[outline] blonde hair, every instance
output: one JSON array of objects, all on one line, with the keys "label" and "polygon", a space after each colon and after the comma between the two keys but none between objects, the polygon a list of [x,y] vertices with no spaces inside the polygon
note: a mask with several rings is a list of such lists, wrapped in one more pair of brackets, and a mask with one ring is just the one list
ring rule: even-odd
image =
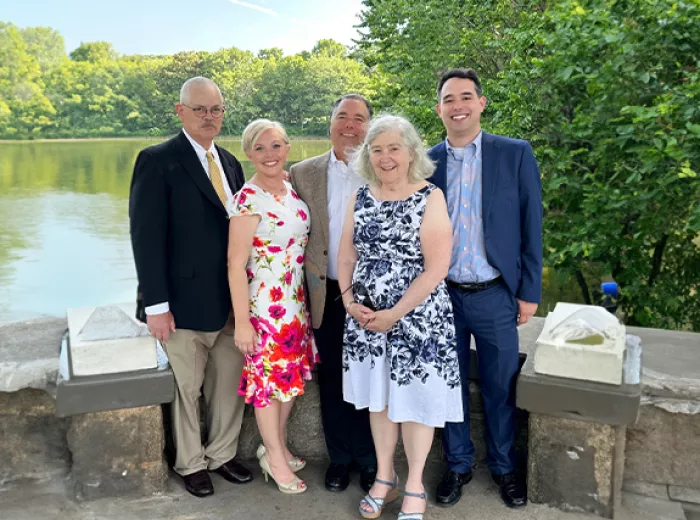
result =
[{"label": "blonde hair", "polygon": [[253,146],[262,133],[271,129],[277,130],[285,143],[289,145],[289,140],[285,128],[281,123],[267,119],[256,119],[247,125],[242,135],[242,142],[241,142],[243,151],[247,153],[251,151]]},{"label": "blonde hair", "polygon": [[435,166],[428,156],[424,145],[414,126],[406,119],[400,116],[392,115],[382,115],[372,121],[362,144],[354,153],[351,161],[353,170],[370,184],[374,185],[378,184],[379,180],[370,161],[370,145],[379,135],[389,131],[398,131],[403,146],[413,153],[413,158],[409,166],[408,174],[409,182],[416,182],[429,178],[435,170]]}]

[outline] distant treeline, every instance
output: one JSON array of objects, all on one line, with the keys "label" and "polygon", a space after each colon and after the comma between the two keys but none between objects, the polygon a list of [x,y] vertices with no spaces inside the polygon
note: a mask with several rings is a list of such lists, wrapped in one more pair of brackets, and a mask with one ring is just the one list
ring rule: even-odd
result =
[{"label": "distant treeline", "polygon": [[331,102],[341,93],[352,91],[371,94],[371,75],[363,64],[349,57],[345,46],[332,40],[320,40],[311,51],[285,57],[279,48],[261,50],[257,55],[233,47],[213,52],[184,52],[173,55],[119,55],[108,42],[84,43],[66,56],[63,37],[52,28],[38,27],[21,29],[10,23],[0,22],[0,139],[58,138],[169,135],[177,130],[179,122],[173,111],[182,83],[189,77],[203,75],[212,78],[221,88],[227,107],[223,134],[239,135],[248,122],[257,117],[270,117],[284,122],[293,135],[326,135]]}]

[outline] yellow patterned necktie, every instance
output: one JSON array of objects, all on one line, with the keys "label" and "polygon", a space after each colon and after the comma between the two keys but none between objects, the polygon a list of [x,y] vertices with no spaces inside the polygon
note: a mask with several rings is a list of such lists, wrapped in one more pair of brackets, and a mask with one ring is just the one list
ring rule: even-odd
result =
[{"label": "yellow patterned necktie", "polygon": [[210,179],[215,190],[225,208],[227,201],[227,197],[223,183],[221,172],[211,152],[206,152],[206,157],[208,162]]}]

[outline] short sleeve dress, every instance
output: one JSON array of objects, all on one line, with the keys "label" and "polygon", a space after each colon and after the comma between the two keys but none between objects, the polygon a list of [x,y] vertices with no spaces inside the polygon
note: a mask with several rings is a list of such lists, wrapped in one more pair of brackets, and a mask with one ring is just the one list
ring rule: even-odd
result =
[{"label": "short sleeve dress", "polygon": [[272,399],[284,402],[304,393],[304,381],[311,379],[311,370],[318,358],[305,296],[303,263],[310,225],[308,207],[286,181],[287,194],[283,196],[273,195],[248,182],[234,195],[227,208],[230,217],[248,215],[259,215],[261,219],[256,230],[246,271],[248,276],[250,319],[257,335],[256,351],[252,356],[247,354],[238,393],[245,396],[245,402],[256,407],[267,407]]}]

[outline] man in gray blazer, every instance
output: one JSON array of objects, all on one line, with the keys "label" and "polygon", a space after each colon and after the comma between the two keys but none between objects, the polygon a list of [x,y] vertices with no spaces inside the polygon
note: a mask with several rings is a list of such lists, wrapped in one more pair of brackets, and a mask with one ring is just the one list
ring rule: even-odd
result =
[{"label": "man in gray blazer", "polygon": [[376,478],[376,460],[369,422],[368,410],[358,410],[343,400],[342,385],[342,362],[343,334],[346,312],[340,297],[341,291],[337,279],[337,258],[343,222],[349,198],[365,182],[348,167],[348,156],[364,139],[372,112],[370,103],[359,94],[346,94],[333,103],[330,128],[332,149],[328,152],[293,165],[290,172],[293,187],[309,207],[311,215],[311,230],[305,256],[305,272],[314,332],[321,360],[318,366],[322,419],[326,443],[331,463],[326,472],[325,485],[329,491],[344,491],[349,484],[349,472],[352,465],[360,469],[360,485],[367,493]]}]

